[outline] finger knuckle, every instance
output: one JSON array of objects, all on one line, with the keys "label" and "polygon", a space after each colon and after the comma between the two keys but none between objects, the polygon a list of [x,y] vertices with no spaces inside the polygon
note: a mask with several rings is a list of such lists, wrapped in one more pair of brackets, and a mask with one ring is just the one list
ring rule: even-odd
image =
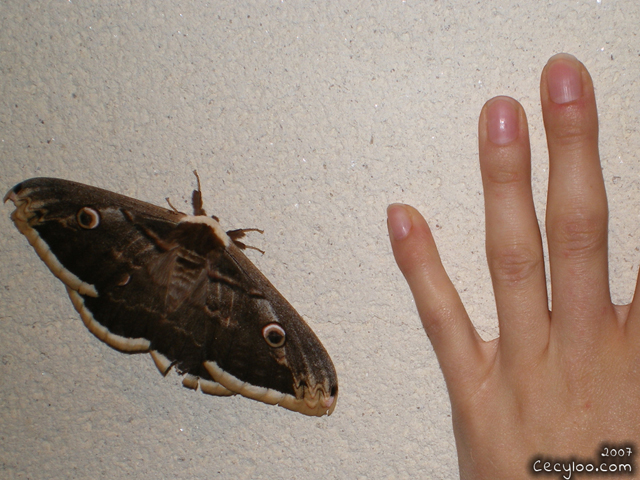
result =
[{"label": "finger knuckle", "polygon": [[429,305],[428,310],[421,315],[425,329],[425,330],[430,338],[436,338],[441,336],[452,329],[457,319],[452,310],[449,306],[443,303],[441,303],[434,305]]},{"label": "finger knuckle", "polygon": [[597,251],[606,246],[607,236],[607,214],[590,211],[586,212],[582,211],[576,211],[571,213],[558,216],[548,228],[550,240],[555,244],[559,252],[563,257],[570,258],[578,258],[590,256]]},{"label": "finger knuckle", "polygon": [[559,123],[553,131],[553,144],[571,149],[572,147],[581,148],[586,142],[597,138],[598,133],[596,128],[590,123],[585,122],[583,116],[580,111],[573,112],[569,111],[565,116],[563,122]]},{"label": "finger knuckle", "polygon": [[405,275],[411,277],[417,276],[429,271],[433,268],[433,265],[437,258],[433,253],[425,249],[415,249],[417,250],[410,251],[402,263],[402,270]]},{"label": "finger knuckle", "polygon": [[509,159],[504,161],[496,161],[485,169],[484,174],[486,178],[491,184],[508,186],[516,184],[516,185],[529,180],[529,173],[519,165]]},{"label": "finger knuckle", "polygon": [[498,251],[489,254],[491,272],[494,279],[501,283],[508,284],[514,284],[523,282],[538,274],[542,265],[542,260],[541,256],[529,247],[522,245],[502,246]]}]

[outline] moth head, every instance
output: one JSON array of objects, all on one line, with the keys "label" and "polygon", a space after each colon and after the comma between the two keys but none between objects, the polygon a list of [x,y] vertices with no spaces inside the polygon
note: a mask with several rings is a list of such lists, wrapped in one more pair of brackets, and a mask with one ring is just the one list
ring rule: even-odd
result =
[{"label": "moth head", "polygon": [[286,338],[286,333],[284,329],[280,324],[276,323],[271,323],[262,328],[262,334],[264,339],[269,346],[273,348],[277,348],[281,347],[285,344]]},{"label": "moth head", "polygon": [[89,230],[94,229],[98,227],[100,223],[100,215],[98,211],[90,207],[86,206],[77,211],[76,218],[78,224],[82,229]]}]

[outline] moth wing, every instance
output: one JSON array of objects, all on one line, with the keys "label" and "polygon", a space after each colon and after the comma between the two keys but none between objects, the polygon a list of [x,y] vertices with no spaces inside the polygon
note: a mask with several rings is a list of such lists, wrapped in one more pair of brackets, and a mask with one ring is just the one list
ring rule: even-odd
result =
[{"label": "moth wing", "polygon": [[[183,385],[217,395],[240,394],[269,403],[275,403],[313,416],[333,411],[337,394],[337,378],[330,358],[315,335],[298,314],[221,229],[217,221],[201,216],[192,217],[97,188],[58,179],[37,178],[25,181],[13,188],[5,198],[13,201],[16,206],[11,218],[55,275],[65,283],[72,301],[90,331],[114,348],[130,352],[149,352],[163,375],[174,365],[184,376]],[[264,327],[273,323],[281,326],[286,333],[286,342],[276,346],[265,343]]]}]

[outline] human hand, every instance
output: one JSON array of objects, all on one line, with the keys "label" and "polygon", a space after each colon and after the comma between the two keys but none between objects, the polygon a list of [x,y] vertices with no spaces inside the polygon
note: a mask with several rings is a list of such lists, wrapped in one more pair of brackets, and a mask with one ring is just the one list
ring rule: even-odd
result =
[{"label": "human hand", "polygon": [[[395,204],[388,208],[388,224],[394,256],[411,289],[422,321],[438,358],[449,390],[461,479],[518,479],[532,474],[532,461],[537,455],[565,462],[580,458],[597,466],[613,459],[599,456],[601,444],[636,447],[640,436],[640,300],[637,289],[631,305],[613,305],[610,299],[607,256],[608,210],[598,151],[598,123],[593,83],[585,67],[572,56],[563,54],[552,57],[543,70],[540,84],[542,109],[548,144],[550,166],[546,221],[551,280],[552,307],[549,311],[542,243],[534,208],[530,179],[530,151],[526,117],[521,105],[509,97],[497,97],[486,102],[479,119],[479,152],[486,211],[486,252],[496,299],[500,337],[486,342],[479,337],[441,263],[431,231],[422,216],[411,206]],[[569,478],[563,471],[550,478]]]}]

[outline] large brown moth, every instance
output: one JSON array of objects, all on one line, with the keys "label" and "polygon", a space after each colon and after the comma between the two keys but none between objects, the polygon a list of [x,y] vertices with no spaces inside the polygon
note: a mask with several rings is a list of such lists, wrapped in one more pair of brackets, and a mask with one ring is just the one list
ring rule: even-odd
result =
[{"label": "large brown moth", "polygon": [[337,375],[330,358],[317,337],[295,310],[241,251],[246,246],[239,241],[247,230],[223,231],[216,217],[208,217],[203,209],[199,183],[192,197],[194,215],[188,215],[97,188],[61,179],[33,178],[14,186],[4,198],[16,204],[11,218],[55,276],[64,283],[71,300],[87,328],[98,338],[119,351],[133,353],[149,352],[163,376],[173,367],[183,376],[184,386],[214,395],[241,395],[309,415],[331,414],[335,407],[338,393]]}]

